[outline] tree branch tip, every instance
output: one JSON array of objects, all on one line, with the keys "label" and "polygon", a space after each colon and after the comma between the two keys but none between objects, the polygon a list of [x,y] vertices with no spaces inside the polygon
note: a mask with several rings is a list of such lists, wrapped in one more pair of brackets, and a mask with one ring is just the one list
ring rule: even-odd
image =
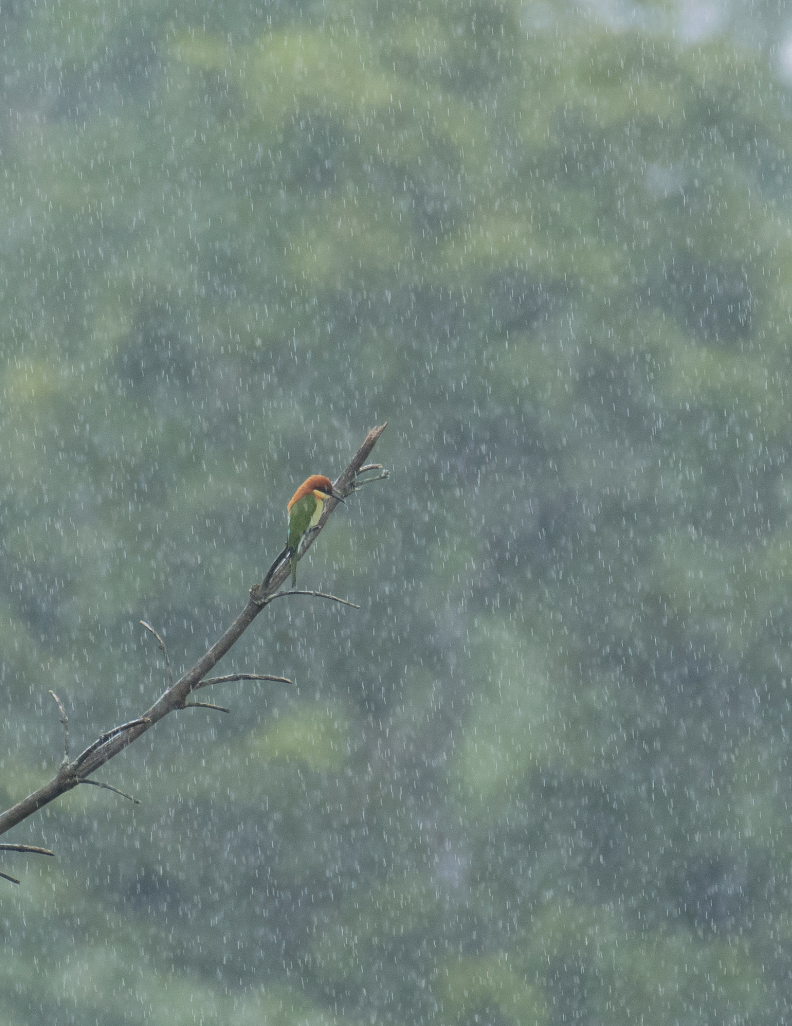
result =
[{"label": "tree branch tip", "polygon": [[125,798],[135,804],[140,805],[141,801],[134,797],[109,784],[102,782],[86,778],[79,781],[80,784],[86,784],[109,790]]},{"label": "tree branch tip", "polygon": [[165,643],[160,635],[153,627],[153,626],[146,621],[141,619],[139,622],[142,626],[154,636],[163,647]]},{"label": "tree branch tip", "polygon": [[359,480],[355,479],[352,483],[352,488],[353,492],[358,490],[365,485],[387,479],[391,476],[389,470],[383,470],[382,473],[376,475],[376,476]]},{"label": "tree branch tip", "polygon": [[281,676],[266,674],[237,673],[218,677],[211,678],[207,678],[198,683],[194,689],[225,683],[241,681],[242,680],[251,680],[270,681],[282,683],[293,684],[292,680]]},{"label": "tree branch tip", "polygon": [[69,753],[70,743],[68,725],[68,718],[63,704],[57,694],[51,689],[48,690],[57,704],[61,715],[60,721],[64,730],[64,755],[61,764],[63,766],[69,764]]},{"label": "tree branch tip", "polygon": [[278,598],[296,595],[301,595],[325,598],[356,609],[360,609],[360,606],[348,600],[326,593],[314,591],[302,590],[297,589],[279,593],[273,596],[273,598]]},{"label": "tree branch tip", "polygon": [[14,884],[18,885],[22,882],[18,879],[13,877],[6,873],[0,871],[0,878],[4,879]]},{"label": "tree branch tip", "polygon": [[64,708],[63,704],[57,694],[51,689],[49,689],[49,692],[57,704],[63,718],[67,720],[67,715]]},{"label": "tree branch tip", "polygon": [[159,647],[163,654],[165,659],[170,685],[173,686],[173,677],[167,648],[163,639],[159,633],[147,622],[141,619],[139,623],[157,639]]},{"label": "tree branch tip", "polygon": [[41,847],[22,844],[8,843],[2,843],[0,846],[0,851],[9,851],[21,853],[36,854],[41,854],[54,857],[55,853],[53,851]]},{"label": "tree branch tip", "polygon": [[207,703],[201,703],[197,702],[195,703],[186,703],[180,708],[200,708],[223,712],[224,713],[231,713],[230,709],[215,704]]}]

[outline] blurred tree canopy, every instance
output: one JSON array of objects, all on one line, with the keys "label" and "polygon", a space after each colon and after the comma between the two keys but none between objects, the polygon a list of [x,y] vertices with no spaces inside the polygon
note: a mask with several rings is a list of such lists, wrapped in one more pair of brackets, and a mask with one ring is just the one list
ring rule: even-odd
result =
[{"label": "blurred tree canopy", "polygon": [[192,709],[111,764],[103,777],[144,799],[141,810],[85,787],[12,835],[58,849],[57,865],[13,862],[24,886],[6,892],[1,991],[8,1023],[208,1021],[295,1023],[780,1023],[791,1009],[789,592],[792,581],[790,350],[792,227],[790,94],[768,48],[728,30],[686,37],[674,5],[637,5],[631,20],[592,5],[456,0],[278,3],[55,0],[2,6],[0,307],[5,326],[0,384],[0,681],[6,733],[0,783],[6,806],[36,787],[62,756],[53,686],[67,703],[76,744],[147,707],[166,681],[139,619],[165,633],[175,667],[195,658],[236,612],[285,540],[285,501],[308,472],[338,473],[370,425],[391,422],[376,452],[394,475],[336,514],[300,574],[362,604],[360,612],[286,599],[259,621],[230,660],[236,668],[292,675],[298,686],[229,690],[224,723]]}]

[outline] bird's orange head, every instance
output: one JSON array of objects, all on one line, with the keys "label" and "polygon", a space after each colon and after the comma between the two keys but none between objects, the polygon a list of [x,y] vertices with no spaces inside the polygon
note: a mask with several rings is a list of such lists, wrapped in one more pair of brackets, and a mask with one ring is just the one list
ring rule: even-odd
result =
[{"label": "bird's orange head", "polygon": [[314,493],[322,500],[331,497],[343,502],[343,498],[334,488],[330,479],[322,475],[311,475],[299,487],[289,502],[287,508],[290,512],[293,505],[308,494]]}]

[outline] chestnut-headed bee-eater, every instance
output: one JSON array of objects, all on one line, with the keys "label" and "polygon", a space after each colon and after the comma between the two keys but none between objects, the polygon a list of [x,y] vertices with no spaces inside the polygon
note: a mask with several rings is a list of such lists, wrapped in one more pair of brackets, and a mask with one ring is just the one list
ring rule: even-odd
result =
[{"label": "chestnut-headed bee-eater", "polygon": [[289,521],[287,546],[284,554],[289,556],[291,561],[291,577],[292,587],[296,586],[297,560],[300,544],[305,534],[318,523],[324,508],[324,503],[331,497],[341,502],[345,501],[328,478],[322,475],[312,475],[299,487],[288,504]]}]

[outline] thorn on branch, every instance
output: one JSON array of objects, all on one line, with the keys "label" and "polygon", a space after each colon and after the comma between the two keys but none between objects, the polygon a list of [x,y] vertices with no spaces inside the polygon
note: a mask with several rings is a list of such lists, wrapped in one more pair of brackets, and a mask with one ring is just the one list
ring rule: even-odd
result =
[{"label": "thorn on branch", "polygon": [[163,653],[166,663],[170,685],[173,686],[173,678],[167,649],[163,639],[159,633],[148,623],[146,621],[140,620],[140,624],[156,638],[159,644],[159,648]]},{"label": "thorn on branch", "polygon": [[49,692],[57,704],[61,714],[60,721],[64,729],[64,757],[61,764],[63,767],[69,763],[69,743],[68,718],[63,705],[61,701],[54,691],[50,689]]}]

